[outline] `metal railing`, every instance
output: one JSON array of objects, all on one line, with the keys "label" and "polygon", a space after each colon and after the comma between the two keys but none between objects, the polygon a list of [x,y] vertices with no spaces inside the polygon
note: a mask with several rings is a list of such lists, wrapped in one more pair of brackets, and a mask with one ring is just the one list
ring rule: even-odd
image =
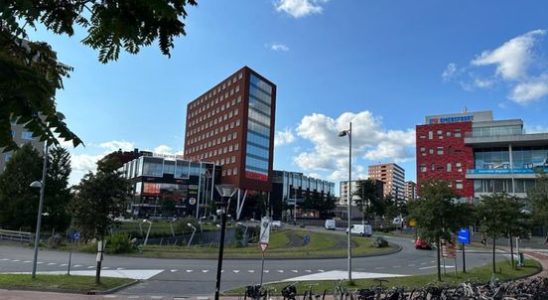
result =
[{"label": "metal railing", "polygon": [[15,241],[23,243],[29,243],[33,240],[34,236],[34,234],[30,232],[18,231],[0,229],[0,240]]}]

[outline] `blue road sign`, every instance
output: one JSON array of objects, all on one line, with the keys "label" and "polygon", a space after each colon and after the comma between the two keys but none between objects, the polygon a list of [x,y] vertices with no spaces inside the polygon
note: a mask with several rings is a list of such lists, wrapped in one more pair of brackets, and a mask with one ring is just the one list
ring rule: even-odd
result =
[{"label": "blue road sign", "polygon": [[305,246],[310,242],[310,237],[309,235],[305,235],[303,239],[303,242]]},{"label": "blue road sign", "polygon": [[468,228],[461,228],[458,232],[457,236],[458,242],[460,242],[462,244],[470,244],[470,232]]},{"label": "blue road sign", "polygon": [[76,241],[78,241],[80,238],[80,233],[79,231],[75,231],[72,236],[72,239]]}]

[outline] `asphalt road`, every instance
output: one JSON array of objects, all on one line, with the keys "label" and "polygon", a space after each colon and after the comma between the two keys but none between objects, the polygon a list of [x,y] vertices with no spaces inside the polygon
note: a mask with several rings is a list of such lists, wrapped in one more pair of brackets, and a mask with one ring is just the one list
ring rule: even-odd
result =
[{"label": "asphalt road", "polygon": [[[179,259],[156,259],[106,255],[103,264],[104,270],[118,270],[123,273],[132,270],[143,270],[132,272],[143,273],[154,271],[156,275],[135,285],[118,292],[117,295],[164,296],[185,296],[210,295],[214,293],[217,260]],[[353,258],[353,271],[405,275],[432,273],[436,271],[435,263],[436,251],[415,250],[412,239],[387,237],[390,242],[402,245],[402,251],[391,255],[357,258]],[[347,261],[345,257],[341,259],[319,259],[265,260],[264,282],[278,281],[306,275],[336,270],[346,271]],[[223,263],[222,290],[259,282],[261,260],[225,260]],[[29,248],[10,246],[0,246],[0,272],[31,272],[33,251]],[[44,250],[39,253],[38,271],[62,271],[67,269],[68,253],[56,251]],[[73,253],[71,270],[95,270],[95,255],[80,253]],[[483,252],[466,252],[467,269],[490,262],[490,254],[487,250]],[[447,261],[448,272],[454,271],[455,260]],[[462,259],[459,252],[456,265],[460,271]]]}]

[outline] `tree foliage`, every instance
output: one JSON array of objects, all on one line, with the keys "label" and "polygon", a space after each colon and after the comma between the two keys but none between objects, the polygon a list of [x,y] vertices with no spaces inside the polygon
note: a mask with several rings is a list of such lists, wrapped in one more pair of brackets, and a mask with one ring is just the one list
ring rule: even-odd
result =
[{"label": "tree foliage", "polygon": [[98,170],[96,174],[90,173],[86,174],[76,189],[74,197],[70,205],[70,210],[72,214],[75,226],[82,230],[83,235],[87,238],[95,238],[102,239],[107,235],[108,231],[115,222],[114,218],[122,214],[125,210],[127,202],[129,198],[129,182],[117,171],[104,171]]},{"label": "tree foliage", "polygon": [[303,205],[303,209],[310,209],[319,211],[320,218],[327,217],[331,211],[335,208],[335,202],[334,198],[329,195],[324,195],[314,191],[309,193],[305,197]]},{"label": "tree foliage", "polygon": [[56,108],[54,103],[56,91],[63,87],[62,78],[67,77],[72,69],[58,61],[55,53],[46,42],[30,41],[26,32],[27,28],[35,29],[40,24],[53,33],[73,36],[76,26],[87,30],[87,35],[81,42],[99,52],[99,60],[103,63],[118,59],[121,48],[132,54],[138,53],[141,47],[150,45],[157,40],[162,54],[169,56],[175,37],[186,34],[185,25],[181,20],[187,17],[186,6],[198,4],[196,0],[68,0],[62,1],[46,0],[0,0],[0,108],[0,148],[12,150],[18,147],[12,140],[10,130],[10,120],[23,125],[36,136],[51,143],[57,143],[56,135],[65,140],[70,141],[76,146],[83,143],[66,125],[56,113]]},{"label": "tree foliage", "polygon": [[44,212],[47,213],[43,220],[44,229],[53,229],[56,231],[63,231],[70,225],[71,217],[67,210],[67,207],[72,197],[68,184],[69,177],[71,172],[71,158],[70,154],[65,148],[59,147],[54,147],[49,150],[47,175],[44,200]]},{"label": "tree foliage", "polygon": [[374,214],[383,215],[384,213],[385,206],[382,198],[379,197],[377,193],[376,184],[374,180],[366,179],[368,180],[364,180],[358,181],[358,184],[356,192],[354,192],[354,196],[358,196],[354,202],[357,206],[362,214],[362,217],[365,218],[369,214]]},{"label": "tree foliage", "polygon": [[482,196],[481,201],[477,209],[477,213],[480,225],[480,231],[487,236],[493,238],[493,249],[492,253],[493,261],[493,273],[496,273],[495,248],[495,242],[498,237],[511,237],[522,233],[526,227],[525,221],[527,217],[523,212],[524,203],[520,200],[505,193],[494,193],[496,194]]},{"label": "tree foliage", "polygon": [[7,162],[5,170],[0,176],[0,226],[8,229],[32,231],[35,227],[39,200],[39,189],[28,187],[32,182],[41,179],[42,169],[42,160],[39,153],[29,144],[25,144],[19,150],[14,152],[12,158]]},{"label": "tree foliage", "polygon": [[543,172],[538,174],[533,187],[528,190],[528,198],[530,202],[532,210],[532,220],[535,225],[543,226],[548,235],[548,176]]},{"label": "tree foliage", "polygon": [[421,238],[433,242],[437,245],[437,258],[438,280],[441,280],[440,257],[440,243],[441,239],[450,239],[452,233],[462,227],[470,224],[469,216],[471,215],[470,210],[470,206],[466,204],[458,204],[454,202],[457,196],[445,181],[434,180],[430,180],[423,183],[421,187],[421,196],[419,200],[410,203],[410,216],[416,220],[417,228]]}]

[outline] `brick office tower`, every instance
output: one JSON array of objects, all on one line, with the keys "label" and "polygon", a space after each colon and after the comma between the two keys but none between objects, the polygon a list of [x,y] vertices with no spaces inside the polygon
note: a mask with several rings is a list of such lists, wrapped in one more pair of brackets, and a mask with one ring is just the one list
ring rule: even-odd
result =
[{"label": "brick office tower", "polygon": [[[232,184],[238,188],[238,218],[248,191],[271,192],[272,188],[276,90],[276,86],[271,82],[248,67],[244,67],[239,70],[188,104],[187,111],[184,154],[186,159],[211,162],[222,166],[221,183]],[[243,191],[243,199],[239,198]]]},{"label": "brick office tower", "polygon": [[429,179],[446,180],[456,193],[461,197],[470,199],[474,197],[474,184],[472,180],[466,180],[466,170],[474,168],[474,162],[473,149],[465,144],[465,136],[472,134],[472,126],[473,122],[489,121],[493,119],[492,112],[488,111],[482,112],[469,112],[441,115],[427,116],[425,120],[425,125],[416,125],[417,190],[420,196],[420,186],[423,181]]},{"label": "brick office tower", "polygon": [[393,198],[400,199],[405,199],[405,172],[403,168],[398,165],[394,163],[387,163],[385,164],[370,165],[368,169],[368,175],[370,179],[374,179],[382,181],[384,184],[383,188],[384,190],[383,194],[385,198],[390,194]]}]

